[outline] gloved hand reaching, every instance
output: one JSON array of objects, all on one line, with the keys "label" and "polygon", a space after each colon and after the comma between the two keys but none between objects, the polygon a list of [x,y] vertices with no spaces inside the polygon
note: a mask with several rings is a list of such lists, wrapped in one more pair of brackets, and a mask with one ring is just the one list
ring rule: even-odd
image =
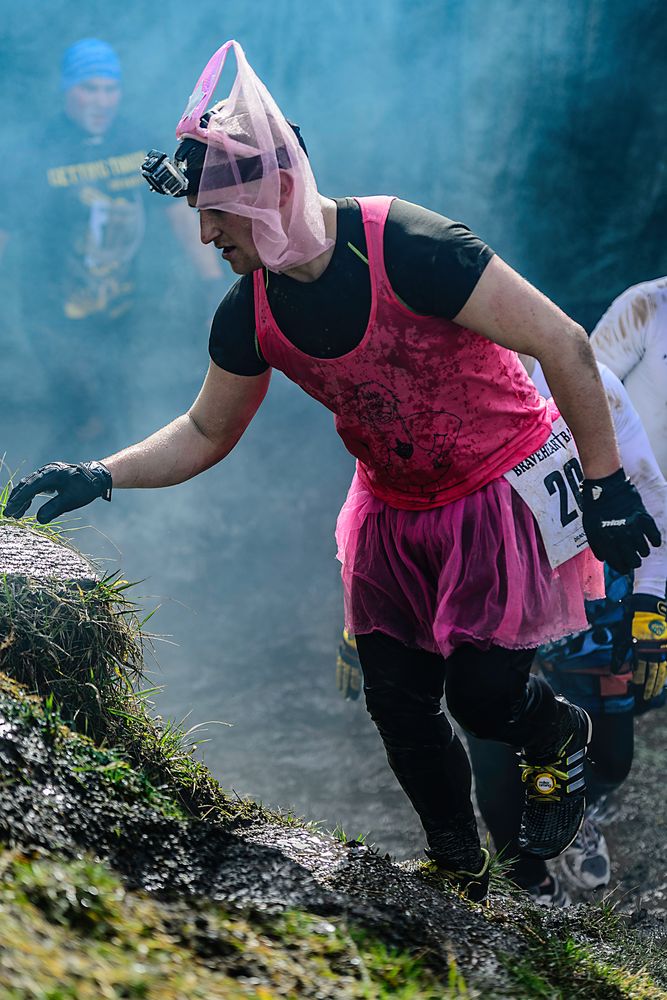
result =
[{"label": "gloved hand reaching", "polygon": [[643,691],[643,700],[647,701],[661,693],[667,677],[667,601],[648,594],[635,594],[627,599],[627,605],[632,614],[632,645],[634,665],[633,674],[633,683]]},{"label": "gloved hand reaching", "polygon": [[641,565],[641,559],[649,555],[649,542],[656,547],[661,544],[661,534],[652,517],[645,509],[640,495],[621,469],[609,476],[595,480],[585,479],[582,485],[582,514],[583,526],[592,552],[601,561],[606,562],[619,573],[626,574]]},{"label": "gloved hand reaching", "polygon": [[36,517],[40,523],[46,524],[61,514],[84,506],[100,496],[110,502],[112,490],[112,478],[110,472],[102,463],[94,461],[84,463],[72,464],[57,462],[46,465],[21,480],[12,490],[7,501],[4,512],[5,517],[21,518],[29,508],[36,495],[43,493],[56,493],[56,496],[38,509]]}]

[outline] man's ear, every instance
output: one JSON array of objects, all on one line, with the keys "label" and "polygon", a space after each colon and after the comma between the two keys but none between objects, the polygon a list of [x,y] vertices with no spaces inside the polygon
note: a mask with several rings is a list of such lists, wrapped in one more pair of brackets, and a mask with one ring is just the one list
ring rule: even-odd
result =
[{"label": "man's ear", "polygon": [[294,183],[292,175],[286,171],[280,170],[280,194],[279,207],[282,208],[290,199],[292,195],[294,187]]}]

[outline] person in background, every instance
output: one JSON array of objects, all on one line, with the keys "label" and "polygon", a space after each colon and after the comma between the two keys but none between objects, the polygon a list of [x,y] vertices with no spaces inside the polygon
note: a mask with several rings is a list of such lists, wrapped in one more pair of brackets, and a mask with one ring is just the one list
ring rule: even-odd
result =
[{"label": "person in background", "polygon": [[[653,550],[633,575],[623,576],[606,566],[606,599],[586,603],[590,628],[539,648],[535,662],[555,692],[585,709],[593,720],[593,735],[587,761],[587,809],[582,829],[560,858],[559,867],[567,883],[578,890],[592,890],[606,886],[610,878],[610,858],[604,835],[595,818],[606,796],[621,786],[631,770],[634,748],[634,716],[664,704],[667,669],[667,636],[665,590],[667,579],[667,550],[663,546]],[[516,756],[510,747],[495,746],[467,735],[478,805],[496,847],[509,859],[515,859],[512,878],[542,905],[567,905],[568,894],[556,871],[549,871],[543,860],[520,851],[518,840],[523,791],[516,765]],[[663,533],[667,530],[667,485],[652,450],[646,432],[620,380],[602,364],[600,372],[610,406],[624,469],[638,489]],[[524,365],[543,397],[551,395],[540,366],[533,358],[523,358]]]},{"label": "person in background", "polygon": [[358,700],[363,688],[363,681],[356,640],[347,628],[343,628],[341,641],[339,645],[336,660],[336,687],[346,700]]},{"label": "person in background", "polygon": [[[549,685],[529,673],[536,645],[585,626],[584,596],[603,596],[601,557],[623,570],[638,566],[662,537],[621,465],[604,390],[585,332],[517,274],[464,226],[393,197],[329,198],[319,195],[302,141],[252,70],[239,44],[230,40],[208,61],[178,125],[175,157],[151,150],[142,170],[155,191],[186,199],[199,213],[202,243],[215,245],[240,277],[218,308],[211,331],[209,371],[191,409],[147,439],[99,462],[50,464],[16,484],[5,507],[6,516],[22,517],[40,491],[57,493],[36,515],[42,523],[118,489],[164,487],[185,481],[222,461],[235,446],[267,394],[272,367],[278,368],[335,414],[335,427],[358,466],[337,525],[348,629],[354,633],[363,670],[366,704],[384,743],[390,765],[421,818],[431,859],[454,886],[479,900],[488,892],[489,853],[480,843],[472,802],[469,758],[440,707],[444,693],[454,719],[480,737],[521,747],[526,790],[520,839],[524,848],[546,859],[559,855],[577,835],[586,805],[583,763],[591,731],[587,712],[556,697]],[[583,468],[583,524],[554,522],[543,476],[576,459]],[[518,360],[517,350],[539,357],[549,376],[562,416],[539,395]],[[227,54],[233,47],[238,73],[228,100],[209,104]]]},{"label": "person in background", "polygon": [[622,381],[630,399],[641,420],[663,475],[667,476],[667,276],[632,286],[615,299],[596,325],[591,335],[591,344],[596,357]]},{"label": "person in background", "polygon": [[[45,377],[44,425],[58,428],[59,440],[93,446],[107,439],[110,428],[126,427],[134,393],[130,391],[128,373],[142,331],[137,310],[140,253],[146,227],[145,187],[140,170],[147,148],[143,132],[120,115],[122,92],[121,64],[113,47],[98,38],[85,38],[74,43],[64,52],[61,65],[61,110],[54,115],[48,105],[33,122],[39,121],[39,153],[21,162],[22,175],[15,180],[16,209],[8,208],[6,239],[19,243],[21,313],[30,348]],[[221,270],[213,255],[205,254],[187,212],[180,206],[172,206],[168,216],[179,238],[187,244],[201,278],[221,280]],[[30,209],[31,225],[25,226],[25,209]]]}]

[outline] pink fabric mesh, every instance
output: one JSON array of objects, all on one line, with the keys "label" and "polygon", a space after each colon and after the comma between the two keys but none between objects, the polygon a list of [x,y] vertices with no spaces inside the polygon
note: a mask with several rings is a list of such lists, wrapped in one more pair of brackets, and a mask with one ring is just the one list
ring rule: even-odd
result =
[{"label": "pink fabric mesh", "polygon": [[529,648],[588,627],[583,599],[604,597],[603,568],[588,548],[553,571],[549,564],[536,523],[528,507],[503,477],[459,500],[428,511],[409,511],[392,508],[373,495],[355,475],[337,524],[338,557],[342,564],[347,629],[360,635],[378,629],[406,644],[447,656],[460,644],[471,643],[483,649],[495,644],[508,648]]},{"label": "pink fabric mesh", "polygon": [[[334,242],[326,237],[320,199],[310,165],[293,131],[268,91],[251,68],[240,45],[232,39],[218,50],[204,69],[176,130],[177,138],[188,136],[207,142],[207,150],[197,200],[197,207],[222,211],[251,218],[253,239],[262,263],[271,270],[278,272],[308,262],[326,251]],[[229,97],[216,106],[205,129],[198,125],[214,91],[230,47],[235,51],[237,72]],[[292,179],[292,190],[281,207],[281,171]]]}]

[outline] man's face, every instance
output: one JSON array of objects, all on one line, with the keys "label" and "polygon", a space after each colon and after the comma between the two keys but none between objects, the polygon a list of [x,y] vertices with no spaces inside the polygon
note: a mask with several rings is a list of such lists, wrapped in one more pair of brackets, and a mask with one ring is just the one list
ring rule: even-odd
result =
[{"label": "man's face", "polygon": [[119,81],[101,77],[94,77],[73,86],[67,91],[65,107],[67,115],[88,134],[95,136],[101,136],[107,132],[116,115],[121,93]]},{"label": "man's face", "polygon": [[[261,268],[262,264],[252,238],[252,222],[250,218],[229,213],[216,209],[199,209],[200,233],[201,242],[206,245],[211,243],[222,252],[222,258],[229,263],[234,272],[241,275],[248,274]],[[196,195],[187,195],[188,204],[192,207],[196,207]]]}]

